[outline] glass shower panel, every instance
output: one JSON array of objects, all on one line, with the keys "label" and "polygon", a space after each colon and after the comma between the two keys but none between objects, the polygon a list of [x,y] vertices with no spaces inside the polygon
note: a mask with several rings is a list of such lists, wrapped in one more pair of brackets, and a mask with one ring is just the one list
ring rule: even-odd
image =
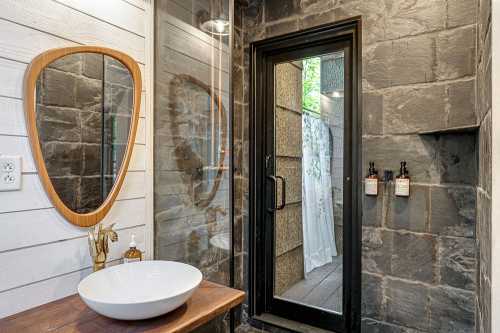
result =
[{"label": "glass shower panel", "polygon": [[230,0],[161,0],[156,2],[155,44],[155,163],[155,180],[154,184],[155,198],[155,259],[182,261],[198,267],[207,279],[223,284],[229,284],[230,264],[230,217],[229,164],[230,74]]},{"label": "glass shower panel", "polygon": [[277,198],[278,207],[275,216],[274,245],[275,249],[274,274],[274,291],[276,298],[336,313],[342,313],[343,245],[343,207],[344,123],[344,51],[278,64],[275,69],[275,177],[278,189]]}]

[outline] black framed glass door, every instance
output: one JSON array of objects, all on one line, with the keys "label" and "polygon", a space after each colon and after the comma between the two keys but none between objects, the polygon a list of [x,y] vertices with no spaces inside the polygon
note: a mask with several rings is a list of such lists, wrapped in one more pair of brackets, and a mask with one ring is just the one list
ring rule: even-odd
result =
[{"label": "black framed glass door", "polygon": [[266,313],[338,332],[354,332],[359,329],[360,255],[358,189],[360,179],[357,166],[360,149],[358,103],[358,21],[354,20],[343,24],[326,26],[320,31],[315,29],[257,43],[253,48],[253,87],[255,94],[253,104],[255,132],[253,138],[252,209],[251,230],[253,245],[251,252],[252,273],[251,294],[254,298],[250,310],[255,316]]}]

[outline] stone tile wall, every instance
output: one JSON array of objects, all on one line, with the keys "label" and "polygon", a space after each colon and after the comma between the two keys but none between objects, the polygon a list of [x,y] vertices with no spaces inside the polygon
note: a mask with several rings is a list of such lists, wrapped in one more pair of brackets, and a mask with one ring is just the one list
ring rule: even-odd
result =
[{"label": "stone tile wall", "polygon": [[480,124],[478,144],[479,158],[479,166],[477,190],[477,209],[476,242],[478,258],[476,312],[477,332],[491,333],[491,222],[491,174],[491,98],[492,94],[491,85],[491,0],[478,0],[477,13],[477,63],[476,108],[479,125]]},{"label": "stone tile wall", "polygon": [[[476,227],[476,203],[485,204],[483,186],[476,190],[478,150],[477,135],[474,131],[446,133],[447,129],[474,127],[482,118],[476,110],[476,94],[482,94],[480,87],[486,80],[476,83],[476,37],[483,28],[476,24],[476,9],[485,7],[475,0],[424,0],[411,2],[391,0],[354,0],[338,1],[316,0],[293,0],[271,1],[253,0],[236,10],[241,27],[237,26],[235,59],[233,69],[233,87],[235,94],[235,127],[243,154],[234,156],[243,169],[236,194],[241,212],[237,221],[243,233],[242,239],[246,238],[248,183],[248,144],[249,42],[354,16],[361,15],[363,20],[363,169],[367,170],[369,161],[373,161],[381,172],[385,169],[397,171],[401,160],[406,160],[412,179],[411,198],[395,198],[393,182],[381,184],[378,198],[364,197],[363,220],[363,267],[362,290],[363,332],[473,332],[475,325],[475,297],[477,282],[475,231]],[[487,159],[487,140],[480,144],[479,153]],[[419,135],[429,131],[438,131],[431,135]],[[488,121],[480,129],[486,133]],[[489,302],[477,302],[484,308]],[[489,311],[483,310],[484,322]],[[479,170],[488,169],[482,162]],[[246,243],[241,248],[245,254]],[[479,212],[488,210],[480,207]]]}]

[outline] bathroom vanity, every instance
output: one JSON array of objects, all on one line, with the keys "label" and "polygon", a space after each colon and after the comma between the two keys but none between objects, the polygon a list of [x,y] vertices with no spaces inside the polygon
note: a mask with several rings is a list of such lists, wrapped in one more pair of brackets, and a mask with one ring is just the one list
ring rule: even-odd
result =
[{"label": "bathroom vanity", "polygon": [[164,333],[175,332],[190,332],[242,303],[245,297],[244,292],[207,281],[203,281],[199,287],[185,305],[165,315],[152,319],[137,321],[122,321],[107,318],[96,313],[86,306],[77,294],[0,320],[0,332],[4,333],[25,332],[52,332],[56,333],[65,332],[90,332],[94,333],[123,331],[130,332],[160,332]]}]

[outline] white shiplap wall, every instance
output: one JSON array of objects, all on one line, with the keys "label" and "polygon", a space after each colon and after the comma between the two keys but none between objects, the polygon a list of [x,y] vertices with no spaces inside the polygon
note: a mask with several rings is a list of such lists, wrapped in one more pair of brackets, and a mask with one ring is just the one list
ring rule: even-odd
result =
[{"label": "white shiplap wall", "polygon": [[19,155],[23,157],[22,191],[0,192],[0,318],[76,293],[77,283],[90,272],[91,262],[88,252],[86,229],[73,226],[63,219],[52,206],[40,182],[31,154],[24,121],[22,94],[23,76],[28,64],[37,54],[52,48],[76,45],[94,45],[110,47],[131,55],[140,65],[143,78],[143,86],[140,122],[132,159],[125,182],[117,201],[103,223],[116,222],[120,242],[112,244],[110,258],[115,263],[126,249],[132,232],[137,235],[140,248],[145,249],[148,258],[152,257],[152,140],[151,73],[153,42],[152,34],[153,14],[153,0],[1,0],[0,5],[0,154]]}]

